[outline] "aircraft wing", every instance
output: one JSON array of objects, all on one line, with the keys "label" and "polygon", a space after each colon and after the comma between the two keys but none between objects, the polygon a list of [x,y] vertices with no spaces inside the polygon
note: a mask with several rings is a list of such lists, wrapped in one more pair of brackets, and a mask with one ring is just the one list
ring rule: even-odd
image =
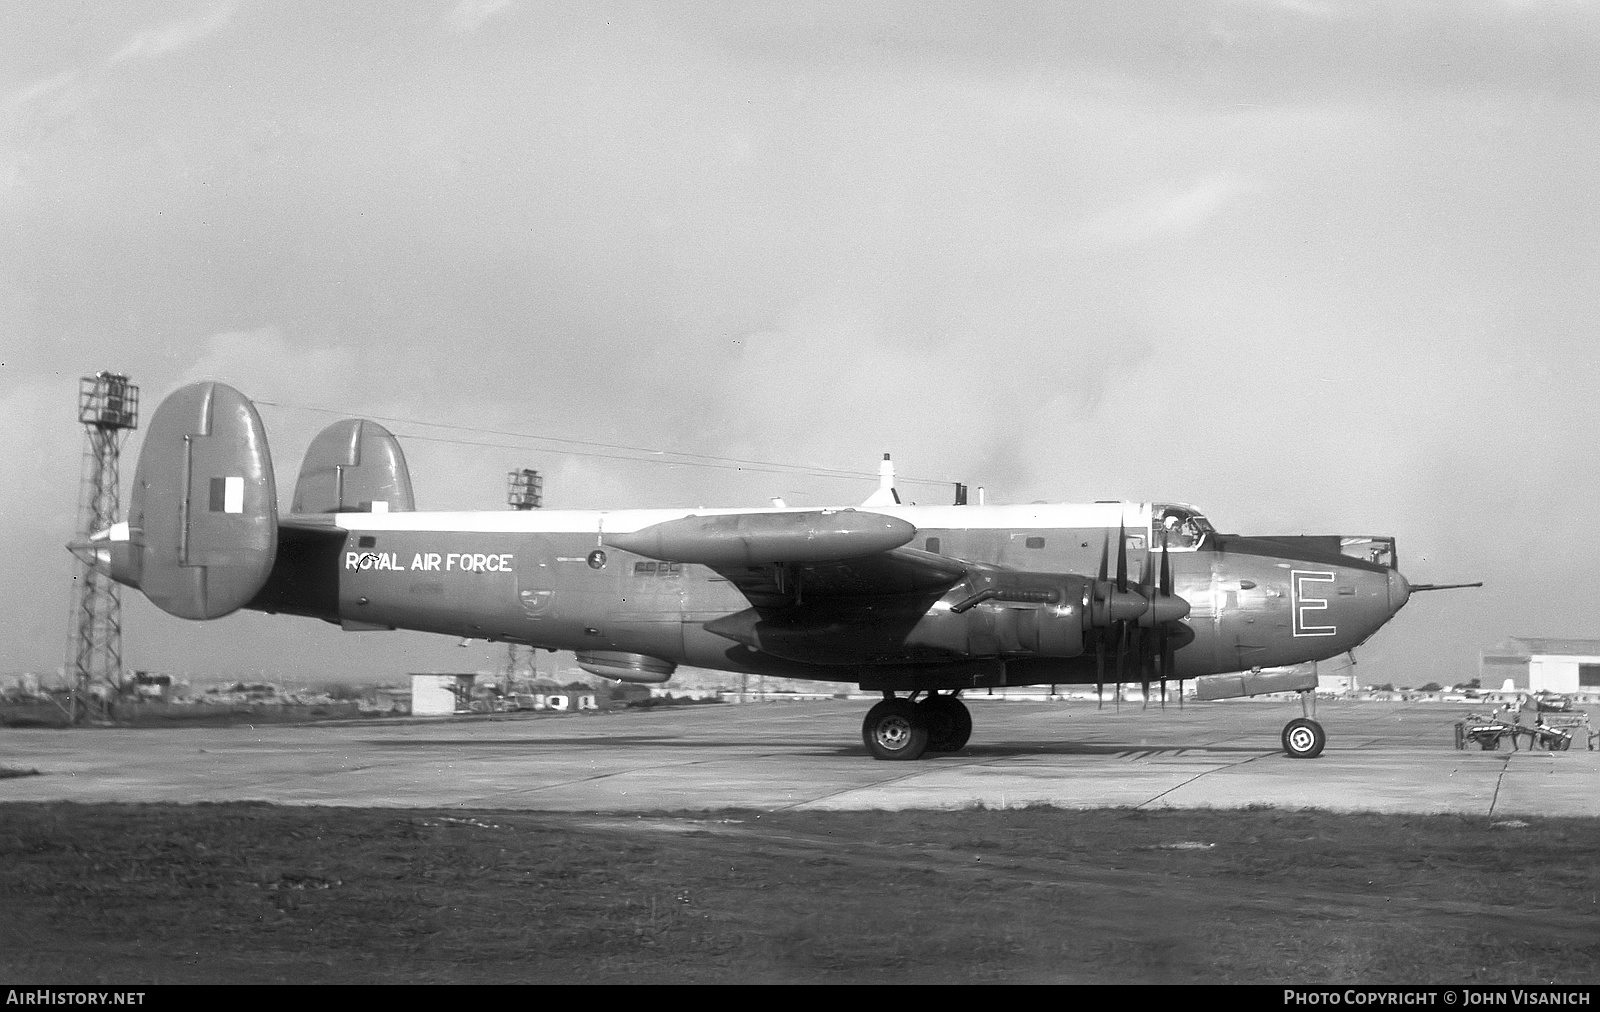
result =
[{"label": "aircraft wing", "polygon": [[798,599],[813,601],[823,598],[884,596],[945,590],[967,575],[968,567],[962,562],[929,553],[902,547],[874,555],[840,560],[748,567],[721,566],[712,568],[735,585],[757,606],[789,604]]},{"label": "aircraft wing", "polygon": [[657,524],[636,532],[604,535],[604,544],[663,561],[706,565],[740,588],[756,606],[791,603],[797,598],[880,596],[941,590],[957,583],[968,571],[966,563],[904,546],[917,534],[915,526],[900,519],[862,510],[819,511],[693,516]]}]

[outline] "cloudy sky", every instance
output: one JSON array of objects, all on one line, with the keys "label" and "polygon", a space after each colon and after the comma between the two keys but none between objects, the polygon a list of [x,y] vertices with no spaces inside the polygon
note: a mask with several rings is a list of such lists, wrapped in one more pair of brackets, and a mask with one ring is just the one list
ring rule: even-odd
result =
[{"label": "cloudy sky", "polygon": [[[870,493],[876,459],[893,452],[909,498],[941,501],[950,479],[986,486],[991,501],[1187,500],[1238,533],[1393,533],[1413,582],[1488,581],[1486,589],[1420,596],[1357,655],[1365,682],[1455,682],[1475,675],[1479,649],[1508,635],[1595,637],[1600,350],[1600,13],[1581,2],[1422,3],[1234,0],[1104,3],[540,3],[493,0],[357,5],[171,0],[110,5],[7,4],[0,24],[0,673],[56,670],[65,652],[82,432],[74,425],[78,376],[106,368],[126,372],[144,389],[145,413],[181,383],[218,378],[261,400],[286,500],[304,447],[335,411],[397,418],[422,508],[503,508],[505,470],[539,467],[553,507],[853,503]],[[165,617],[130,591],[124,604],[129,665],[196,675],[372,678],[495,665],[501,651],[415,634],[348,634],[312,621],[243,614],[203,626]]]}]

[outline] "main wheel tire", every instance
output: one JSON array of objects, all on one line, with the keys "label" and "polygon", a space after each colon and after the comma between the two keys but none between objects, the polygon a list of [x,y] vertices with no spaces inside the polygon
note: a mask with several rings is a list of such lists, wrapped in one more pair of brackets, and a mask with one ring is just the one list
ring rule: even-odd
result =
[{"label": "main wheel tire", "polygon": [[864,743],[876,760],[914,760],[920,757],[928,746],[929,729],[925,714],[918,706],[908,700],[895,698],[882,701],[869,710],[863,722],[862,735]]},{"label": "main wheel tire", "polygon": [[970,739],[973,726],[970,711],[958,697],[951,695],[930,695],[917,704],[917,708],[923,715],[928,728],[927,751],[954,752],[964,747]]},{"label": "main wheel tire", "polygon": [[1281,738],[1286,755],[1291,758],[1315,758],[1321,754],[1326,744],[1326,735],[1319,722],[1306,718],[1296,718],[1288,723],[1283,730]]}]

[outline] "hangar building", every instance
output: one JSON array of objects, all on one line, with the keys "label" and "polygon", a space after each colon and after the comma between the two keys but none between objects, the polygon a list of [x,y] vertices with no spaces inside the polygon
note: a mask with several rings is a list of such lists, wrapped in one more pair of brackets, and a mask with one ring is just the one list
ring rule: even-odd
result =
[{"label": "hangar building", "polygon": [[1563,694],[1600,694],[1600,640],[1511,637],[1482,651],[1480,661],[1480,684],[1484,690],[1500,690],[1510,683],[1511,689],[1530,692],[1546,691]]}]

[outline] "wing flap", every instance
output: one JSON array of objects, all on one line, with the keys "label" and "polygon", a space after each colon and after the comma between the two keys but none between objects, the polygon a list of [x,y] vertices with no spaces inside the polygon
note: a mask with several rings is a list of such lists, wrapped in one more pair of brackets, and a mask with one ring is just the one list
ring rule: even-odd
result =
[{"label": "wing flap", "polygon": [[748,566],[713,566],[719,574],[737,586],[756,607],[783,607],[808,599],[887,596],[942,592],[965,577],[970,569],[964,562],[927,552],[902,547],[868,556],[819,562]]}]

